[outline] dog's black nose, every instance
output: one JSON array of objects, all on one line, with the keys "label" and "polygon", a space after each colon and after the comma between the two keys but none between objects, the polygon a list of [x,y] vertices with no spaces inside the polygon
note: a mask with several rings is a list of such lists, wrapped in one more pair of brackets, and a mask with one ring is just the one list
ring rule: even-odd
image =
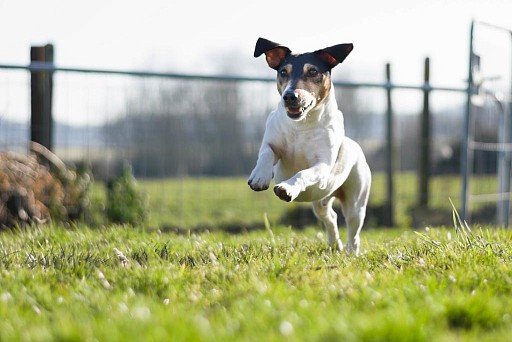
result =
[{"label": "dog's black nose", "polygon": [[288,91],[283,94],[283,100],[287,103],[293,103],[297,101],[298,101],[299,98],[297,93],[294,91]]}]

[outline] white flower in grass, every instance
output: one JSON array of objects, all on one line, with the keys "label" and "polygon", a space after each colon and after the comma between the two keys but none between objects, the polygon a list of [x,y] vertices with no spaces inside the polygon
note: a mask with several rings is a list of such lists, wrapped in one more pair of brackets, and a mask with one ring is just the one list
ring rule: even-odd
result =
[{"label": "white flower in grass", "polygon": [[6,303],[11,301],[12,300],[12,296],[9,292],[5,292],[0,295],[0,301]]},{"label": "white flower in grass", "polygon": [[118,249],[117,248],[113,248],[113,250],[121,263],[122,267],[126,267],[129,263],[129,261],[127,257]]},{"label": "white flower in grass", "polygon": [[456,277],[455,276],[450,274],[449,277],[448,277],[451,282],[454,283],[456,282]]},{"label": "white flower in grass", "polygon": [[169,298],[165,298],[163,301],[164,306],[165,305],[169,305],[170,301],[170,299]]},{"label": "white flower in grass", "polygon": [[288,321],[282,321],[279,328],[280,333],[284,336],[290,336],[293,332],[293,325]]},{"label": "white flower in grass", "polygon": [[212,265],[214,266],[218,266],[219,264],[218,260],[214,253],[213,252],[209,252],[209,257]]},{"label": "white flower in grass", "polygon": [[189,300],[194,303],[197,303],[200,299],[200,294],[197,292],[193,292],[189,294]]},{"label": "white flower in grass", "polygon": [[100,281],[100,282],[105,289],[110,290],[112,289],[112,287],[108,281],[105,277],[105,276],[102,271],[98,270],[98,272],[97,274]]},{"label": "white flower in grass", "polygon": [[34,311],[37,315],[40,315],[41,313],[41,311],[39,307],[35,305],[32,306],[32,307]]},{"label": "white flower in grass", "polygon": [[321,232],[317,232],[316,237],[318,239],[321,241],[325,240],[324,239],[323,233]]},{"label": "white flower in grass", "polygon": [[137,319],[142,320],[147,320],[150,318],[151,314],[151,312],[149,308],[142,306],[138,307],[137,307],[132,310],[132,316]]},{"label": "white flower in grass", "polygon": [[213,298],[218,299],[222,296],[222,291],[216,288],[214,288],[211,290],[211,294]]},{"label": "white flower in grass", "polygon": [[120,302],[118,305],[118,310],[122,313],[126,313],[130,310],[129,309],[125,302]]},{"label": "white flower in grass", "polygon": [[265,283],[261,282],[256,282],[254,285],[259,294],[265,294],[267,292],[268,288],[268,287]]},{"label": "white flower in grass", "polygon": [[210,329],[210,324],[209,320],[205,317],[199,314],[195,316],[195,320],[194,318],[196,324],[201,330],[206,331]]}]

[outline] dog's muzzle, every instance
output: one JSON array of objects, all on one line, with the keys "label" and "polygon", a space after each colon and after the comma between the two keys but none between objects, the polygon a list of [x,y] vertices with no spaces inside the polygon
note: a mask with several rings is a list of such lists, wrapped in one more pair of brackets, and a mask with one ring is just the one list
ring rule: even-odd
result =
[{"label": "dog's muzzle", "polygon": [[282,97],[285,108],[287,112],[288,117],[292,119],[299,119],[302,115],[312,104],[312,102],[307,102],[301,97],[299,93],[294,90],[289,90],[284,93]]}]

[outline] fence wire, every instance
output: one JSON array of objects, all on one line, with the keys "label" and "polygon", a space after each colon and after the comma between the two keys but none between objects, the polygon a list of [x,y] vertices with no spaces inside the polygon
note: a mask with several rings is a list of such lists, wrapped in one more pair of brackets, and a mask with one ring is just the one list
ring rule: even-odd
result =
[{"label": "fence wire", "polygon": [[[95,199],[104,200],[103,184],[117,175],[126,163],[130,164],[142,188],[148,195],[151,208],[151,224],[160,227],[187,226],[207,226],[212,215],[229,227],[251,226],[262,222],[265,211],[273,222],[295,224],[312,223],[310,214],[303,214],[299,205],[282,204],[270,194],[253,194],[244,182],[255,163],[267,116],[279,100],[275,85],[264,80],[229,80],[195,79],[115,74],[80,73],[71,71],[54,73],[54,152],[67,163],[91,168],[96,182]],[[379,210],[385,200],[383,171],[385,164],[385,86],[356,87],[352,86],[336,86],[336,94],[340,109],[344,112],[347,135],[361,144],[374,174],[370,214],[369,225],[379,226]],[[448,88],[432,92],[432,160],[431,171],[435,176],[432,180],[431,202],[433,207],[447,207],[449,197],[458,201],[460,154],[460,131],[463,109],[463,95]],[[408,214],[417,199],[417,183],[416,174],[419,150],[419,116],[421,109],[422,87],[404,87],[393,90],[396,129],[397,207],[399,225],[419,224]],[[0,149],[25,151],[29,137],[30,87],[29,73],[25,71],[0,69]]]}]

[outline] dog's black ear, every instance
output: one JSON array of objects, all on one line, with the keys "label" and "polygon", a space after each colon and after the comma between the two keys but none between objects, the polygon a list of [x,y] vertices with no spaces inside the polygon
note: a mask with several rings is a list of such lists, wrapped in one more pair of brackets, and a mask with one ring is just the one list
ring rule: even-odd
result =
[{"label": "dog's black ear", "polygon": [[266,60],[269,66],[274,69],[277,69],[282,62],[291,51],[288,47],[282,46],[282,45],[263,38],[259,38],[256,44],[254,53],[254,57],[258,57],[264,53],[266,56]]},{"label": "dog's black ear", "polygon": [[329,66],[331,68],[335,67],[338,64],[343,62],[353,49],[353,43],[349,43],[347,44],[341,44],[335,45],[330,47],[315,51]]}]

